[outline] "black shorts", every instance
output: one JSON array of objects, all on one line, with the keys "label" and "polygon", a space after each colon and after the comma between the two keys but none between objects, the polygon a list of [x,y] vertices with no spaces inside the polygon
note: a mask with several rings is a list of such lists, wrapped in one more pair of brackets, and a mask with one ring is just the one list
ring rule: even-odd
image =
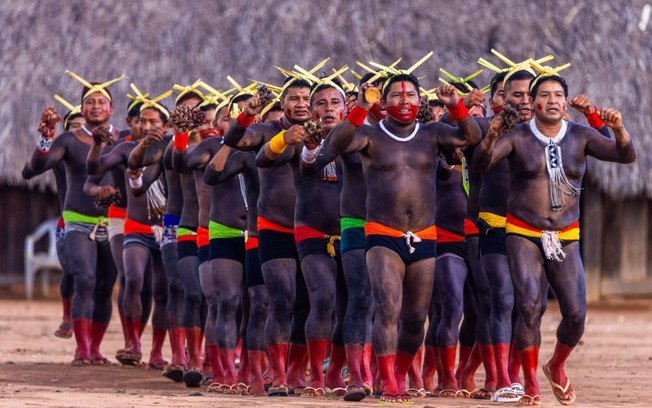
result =
[{"label": "black shorts", "polygon": [[[315,255],[313,254],[331,256],[327,250],[327,246],[329,242],[329,239],[319,238],[308,238],[302,240],[298,243],[296,245],[300,259],[302,259],[308,255]],[[340,240],[335,240],[333,244],[335,251],[335,257],[341,257],[340,246]]]},{"label": "black shorts", "polygon": [[432,258],[436,257],[437,253],[437,241],[424,239],[419,243],[414,242],[412,245],[415,251],[410,254],[405,238],[396,238],[383,235],[368,235],[366,238],[366,251],[376,246],[379,246],[387,248],[398,254],[406,265],[416,262],[423,259]]},{"label": "black shorts", "polygon": [[139,246],[144,247],[148,249],[153,252],[160,252],[160,246],[158,242],[156,242],[154,235],[138,234],[129,234],[124,236],[123,241],[123,248],[126,248],[130,246]]},{"label": "black shorts", "polygon": [[260,264],[259,248],[253,248],[246,250],[245,258],[245,271],[246,281],[247,287],[251,287],[265,284]]},{"label": "black shorts", "polygon": [[468,259],[468,255],[466,246],[466,242],[461,241],[459,242],[439,242],[437,246],[437,255],[440,256],[446,253],[450,253],[458,256],[466,260]]},{"label": "black shorts", "polygon": [[365,249],[366,241],[364,232],[364,228],[358,228],[355,227],[342,230],[341,235],[341,249],[342,253],[347,252],[353,250],[361,249]]},{"label": "black shorts", "polygon": [[294,239],[294,234],[264,229],[265,230],[258,230],[260,263],[262,264],[270,260],[279,259],[299,259],[296,245]]},{"label": "black shorts", "polygon": [[209,249],[210,245],[205,245],[201,247],[198,247],[197,250],[198,264],[200,265],[210,260],[210,256]]},{"label": "black shorts", "polygon": [[177,256],[179,260],[185,257],[190,256],[197,256],[198,252],[196,242],[192,241],[177,241]]},{"label": "black shorts", "polygon": [[507,254],[505,242],[506,236],[505,228],[491,228],[486,230],[486,232],[479,235],[479,247],[481,255],[492,254],[490,253],[506,255]]},{"label": "black shorts", "polygon": [[211,260],[216,259],[230,259],[239,262],[244,265],[245,263],[245,242],[244,237],[239,237],[237,238],[215,238],[210,240],[209,249],[209,255]]}]

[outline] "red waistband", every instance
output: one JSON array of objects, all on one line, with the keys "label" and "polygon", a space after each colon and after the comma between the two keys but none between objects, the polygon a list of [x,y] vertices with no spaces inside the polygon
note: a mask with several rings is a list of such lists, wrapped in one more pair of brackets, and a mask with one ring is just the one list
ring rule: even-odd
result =
[{"label": "red waistband", "polygon": [[257,221],[257,226],[258,230],[271,230],[279,232],[293,234],[294,230],[291,228],[284,227],[277,224],[261,216],[258,216]]},{"label": "red waistband", "polygon": [[127,216],[127,212],[126,208],[118,207],[114,205],[110,205],[109,204],[107,217],[110,218],[114,218],[125,219]]},{"label": "red waistband", "polygon": [[478,229],[473,221],[465,217],[464,222],[464,232],[465,236],[472,236],[480,234]]},{"label": "red waistband", "polygon": [[199,247],[203,247],[209,245],[210,242],[209,237],[209,230],[206,228],[202,227],[198,227],[197,230],[197,246]]},{"label": "red waistband", "polygon": [[148,235],[153,235],[152,226],[150,225],[143,224],[132,219],[126,218],[124,225],[124,236],[135,234]]},{"label": "red waistband", "polygon": [[[507,212],[506,222],[521,228],[535,232],[539,233],[544,231],[540,229],[532,226],[531,226],[525,222],[517,218],[511,214]],[[559,234],[560,233],[566,232],[579,227],[579,220],[577,220],[565,228],[559,230]]]},{"label": "red waistband", "polygon": [[[364,228],[365,230],[365,236],[376,235],[382,235],[391,237],[396,238],[404,238],[405,232],[386,226],[382,224],[371,221],[367,221]],[[434,225],[426,228],[419,231],[413,232],[417,236],[422,239],[431,240],[437,240],[437,227]]]},{"label": "red waistband", "polygon": [[245,243],[245,249],[248,250],[257,249],[259,245],[258,244],[258,238],[256,237],[248,237],[248,238]]},{"label": "red waistband", "polygon": [[304,240],[317,238],[318,239],[323,239],[327,235],[320,231],[308,226],[299,225],[294,227],[294,233],[295,243],[298,243]]},{"label": "red waistband", "polygon": [[459,234],[452,232],[441,227],[437,226],[437,243],[458,242],[463,242],[465,239],[465,237]]}]

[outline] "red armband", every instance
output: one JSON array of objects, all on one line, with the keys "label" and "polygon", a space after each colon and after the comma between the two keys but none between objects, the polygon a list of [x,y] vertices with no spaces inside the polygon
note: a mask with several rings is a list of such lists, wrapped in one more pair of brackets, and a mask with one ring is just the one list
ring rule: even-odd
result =
[{"label": "red armband", "polygon": [[464,104],[463,98],[459,98],[457,103],[452,106],[447,106],[450,113],[452,119],[456,121],[461,121],[465,119],[468,115],[468,110]]},{"label": "red armband", "polygon": [[604,123],[601,119],[598,114],[598,110],[596,106],[594,106],[594,112],[590,114],[585,114],[585,116],[589,124],[592,128],[599,129],[603,127]]},{"label": "red armband", "polygon": [[182,151],[186,149],[188,144],[189,134],[187,131],[183,133],[176,133],[174,136],[174,143],[175,149]]},{"label": "red armband", "polygon": [[359,127],[363,124],[368,114],[368,111],[356,105],[352,108],[347,117],[347,118],[352,125]]},{"label": "red armband", "polygon": [[255,119],[255,115],[253,116],[247,116],[245,112],[241,112],[238,116],[237,118],[237,122],[240,127],[245,128],[249,127],[253,123]]}]

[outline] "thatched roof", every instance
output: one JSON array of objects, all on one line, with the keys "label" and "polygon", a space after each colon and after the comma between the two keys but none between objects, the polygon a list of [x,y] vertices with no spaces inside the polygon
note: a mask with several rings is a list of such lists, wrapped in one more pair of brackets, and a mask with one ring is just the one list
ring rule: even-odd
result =
[{"label": "thatched roof", "polygon": [[[409,2],[375,0],[318,2],[290,0],[272,0],[249,2],[156,0],[135,2],[113,2],[44,0],[37,2],[2,2],[0,48],[3,62],[0,66],[0,94],[5,97],[0,109],[0,144],[0,181],[19,185],[21,165],[32,152],[37,138],[35,128],[42,107],[53,102],[52,94],[56,92],[76,102],[81,91],[79,84],[63,72],[68,68],[91,80],[105,80],[126,73],[129,78],[111,88],[116,104],[114,124],[122,126],[129,81],[135,82],[141,90],[158,94],[175,83],[186,84],[200,78],[218,87],[226,87],[225,75],[230,74],[243,84],[250,78],[279,82],[280,77],[270,64],[311,66],[326,56],[331,56],[335,67],[371,59],[386,63],[400,57],[409,65],[433,49],[436,55],[416,72],[427,76],[426,85],[435,86],[439,66],[457,74],[474,72],[478,56],[488,57],[492,46],[516,60],[553,53],[559,63],[572,62],[573,66],[565,72],[573,94],[586,93],[600,106],[612,106],[623,110],[628,129],[634,134],[639,159],[636,165],[592,164],[593,178],[606,193],[618,196],[652,195],[652,136],[647,133],[652,128],[650,90],[652,82],[648,64],[652,62],[651,27],[639,28],[645,0],[621,2],[577,0],[515,2],[508,0],[454,2],[423,0]],[[41,177],[36,181],[40,186],[51,185],[51,179]],[[479,82],[488,82],[490,73],[483,73]]]}]

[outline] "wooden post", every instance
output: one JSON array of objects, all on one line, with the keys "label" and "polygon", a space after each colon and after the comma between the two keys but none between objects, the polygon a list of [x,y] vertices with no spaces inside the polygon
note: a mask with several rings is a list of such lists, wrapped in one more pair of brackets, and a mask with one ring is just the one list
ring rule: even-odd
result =
[{"label": "wooden post", "polygon": [[636,199],[629,199],[622,202],[620,217],[620,227],[622,232],[621,251],[620,277],[622,282],[642,282],[646,280],[647,276],[647,272],[648,218],[649,214],[648,207],[648,201],[643,196]]},{"label": "wooden post", "polygon": [[602,195],[592,183],[585,182],[584,186],[582,208],[582,220],[581,233],[582,255],[586,277],[586,281],[587,303],[593,303],[600,301],[602,293],[601,291],[602,281],[602,249],[603,227],[603,210]]}]

